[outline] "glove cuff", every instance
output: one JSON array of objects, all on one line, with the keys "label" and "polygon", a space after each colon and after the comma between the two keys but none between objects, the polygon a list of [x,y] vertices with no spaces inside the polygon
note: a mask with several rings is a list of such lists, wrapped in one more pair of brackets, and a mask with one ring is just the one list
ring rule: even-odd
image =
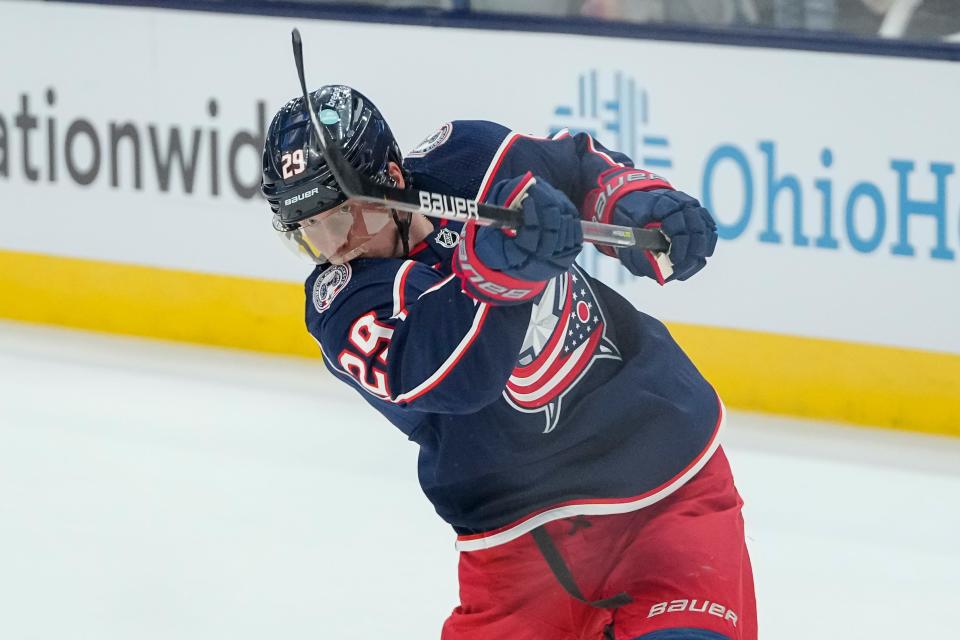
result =
[{"label": "glove cuff", "polygon": [[539,295],[546,288],[546,282],[537,282],[518,279],[485,266],[477,255],[475,245],[478,225],[473,221],[469,221],[465,226],[461,240],[453,256],[452,265],[453,272],[461,279],[463,291],[476,300],[493,305],[510,305],[519,304],[532,299]]},{"label": "glove cuff", "polygon": [[[599,174],[596,182],[597,186],[586,195],[580,215],[585,219],[606,224],[611,223],[616,204],[619,199],[631,192],[659,189],[673,189],[672,185],[660,176],[647,171],[625,166],[614,166]],[[614,247],[596,245],[601,252],[612,257],[617,257]]]}]

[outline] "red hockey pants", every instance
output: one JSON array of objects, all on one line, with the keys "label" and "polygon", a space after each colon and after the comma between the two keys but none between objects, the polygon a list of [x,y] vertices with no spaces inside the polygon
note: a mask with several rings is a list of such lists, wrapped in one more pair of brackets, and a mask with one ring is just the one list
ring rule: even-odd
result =
[{"label": "red hockey pants", "polygon": [[491,549],[461,553],[459,571],[461,603],[443,625],[442,640],[632,640],[658,630],[687,628],[711,631],[731,640],[757,640],[756,607],[752,571],[745,543],[740,500],[723,449],[718,450],[704,468],[674,494],[649,507],[621,515],[581,516],[551,522],[544,526],[586,599],[598,600],[626,592],[633,601],[615,609],[600,609],[576,600],[561,586],[530,534]]}]

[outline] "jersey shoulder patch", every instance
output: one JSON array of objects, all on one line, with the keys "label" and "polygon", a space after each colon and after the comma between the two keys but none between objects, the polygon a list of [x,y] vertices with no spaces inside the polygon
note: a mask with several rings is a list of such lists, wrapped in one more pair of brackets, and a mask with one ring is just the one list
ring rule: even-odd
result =
[{"label": "jersey shoulder patch", "polygon": [[423,157],[449,140],[453,131],[453,123],[447,122],[417,145],[414,149],[409,152],[406,157]]},{"label": "jersey shoulder patch", "polygon": [[410,173],[414,186],[418,189],[467,198],[474,198],[493,157],[503,141],[509,133],[508,129],[494,122],[475,120],[457,120],[446,124],[420,144],[416,150],[404,159],[404,168]]},{"label": "jersey shoulder patch", "polygon": [[436,244],[445,249],[452,249],[458,245],[462,235],[457,231],[452,229],[447,226],[438,229],[436,234],[433,236],[433,240]]},{"label": "jersey shoulder patch", "polygon": [[314,283],[312,293],[312,299],[314,306],[318,313],[323,313],[329,309],[337,296],[348,284],[352,275],[352,270],[349,264],[341,265],[332,265],[318,275]]}]

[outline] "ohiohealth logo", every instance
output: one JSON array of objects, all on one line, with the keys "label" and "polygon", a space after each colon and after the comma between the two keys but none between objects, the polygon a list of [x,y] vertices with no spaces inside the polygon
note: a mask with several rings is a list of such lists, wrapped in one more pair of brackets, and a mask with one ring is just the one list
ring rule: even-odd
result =
[{"label": "ohiohealth logo", "polygon": [[[843,146],[827,139],[809,139],[817,134],[787,119],[778,124],[776,138],[767,131],[755,131],[750,140],[705,140],[700,134],[695,142],[702,145],[702,156],[686,151],[681,163],[685,171],[700,174],[691,181],[689,173],[680,188],[695,194],[714,215],[721,239],[742,240],[812,252],[833,251],[855,254],[879,254],[941,262],[957,262],[960,235],[955,202],[960,180],[955,163],[943,158],[914,157],[897,149],[872,149],[869,156],[856,145],[857,136],[851,136]],[[562,129],[587,133],[611,149],[629,155],[639,168],[674,169],[668,137],[648,129],[651,118],[648,92],[622,71],[601,74],[595,69],[578,75],[576,100],[556,106],[548,128],[551,136]],[[591,271],[595,256],[587,255],[581,263]],[[659,104],[675,100],[683,100],[682,95],[660,97]],[[723,125],[717,128],[717,136],[725,136]],[[869,171],[863,167],[865,160],[872,161]],[[810,143],[819,148],[811,154]]]},{"label": "ohiohealth logo", "polygon": [[649,103],[647,90],[636,86],[634,79],[618,71],[609,76],[600,77],[597,70],[592,70],[579,76],[577,100],[573,104],[555,106],[553,123],[550,128],[550,136],[563,129],[569,129],[574,132],[585,132],[614,150],[625,153],[635,160],[638,166],[649,168],[672,168],[673,164],[669,156],[669,141],[665,136],[645,132],[649,119]]}]

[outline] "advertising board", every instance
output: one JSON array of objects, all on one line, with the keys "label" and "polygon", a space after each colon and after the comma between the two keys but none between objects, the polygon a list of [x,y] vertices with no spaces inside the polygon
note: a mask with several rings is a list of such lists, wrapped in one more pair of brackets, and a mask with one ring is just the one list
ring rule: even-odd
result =
[{"label": "advertising board", "polygon": [[[0,56],[5,62],[0,89],[0,260],[6,273],[0,315],[277,351],[312,352],[302,334],[300,287],[310,267],[288,254],[272,234],[268,209],[258,196],[259,152],[269,118],[298,89],[288,39],[293,25],[303,31],[309,84],[350,83],[375,100],[407,151],[448,120],[486,118],[533,135],[548,135],[562,128],[584,130],[702,200],[717,218],[722,241],[708,267],[690,281],[663,286],[634,279],[613,262],[588,249],[581,260],[643,310],[667,321],[714,375],[730,403],[745,407],[903,426],[948,425],[945,413],[960,406],[960,298],[956,279],[960,273],[960,131],[955,122],[960,99],[960,66],[951,62],[595,37],[319,21],[13,1],[0,5]],[[35,25],[43,23],[45,46],[37,46]],[[258,305],[243,299],[257,289]],[[298,338],[277,338],[288,330]]]}]

